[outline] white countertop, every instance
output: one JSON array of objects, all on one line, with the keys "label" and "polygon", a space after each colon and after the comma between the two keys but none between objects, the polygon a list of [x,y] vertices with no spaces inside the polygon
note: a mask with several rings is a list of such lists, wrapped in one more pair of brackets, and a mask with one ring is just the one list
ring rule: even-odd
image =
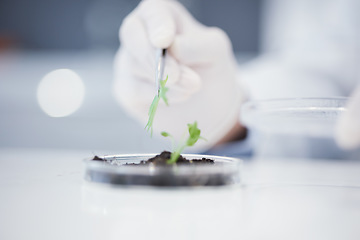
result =
[{"label": "white countertop", "polygon": [[360,162],[325,160],[254,160],[245,162],[243,171],[244,183],[242,187],[232,187],[184,189],[130,188],[118,188],[88,183],[82,179],[82,159],[93,156],[91,151],[2,148],[0,152],[0,183],[1,187],[0,208],[0,239],[87,239],[251,239],[359,239],[360,235],[359,221],[360,217]]}]

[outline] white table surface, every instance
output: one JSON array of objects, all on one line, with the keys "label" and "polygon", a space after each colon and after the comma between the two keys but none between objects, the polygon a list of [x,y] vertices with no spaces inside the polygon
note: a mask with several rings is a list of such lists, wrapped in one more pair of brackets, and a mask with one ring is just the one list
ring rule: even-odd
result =
[{"label": "white table surface", "polygon": [[360,239],[359,221],[360,217],[360,162],[316,160],[254,160],[245,162],[243,172],[243,187],[233,187],[182,189],[132,188],[117,188],[87,183],[82,178],[83,165],[82,159],[93,156],[90,151],[2,148],[0,152],[0,239],[87,239],[276,239]]}]

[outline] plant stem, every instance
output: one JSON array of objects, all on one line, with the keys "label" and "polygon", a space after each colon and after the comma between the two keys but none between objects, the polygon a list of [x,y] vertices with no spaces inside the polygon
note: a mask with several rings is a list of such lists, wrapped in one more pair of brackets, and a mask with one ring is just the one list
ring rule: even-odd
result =
[{"label": "plant stem", "polygon": [[172,153],[171,152],[171,156],[170,158],[167,162],[167,164],[171,164],[176,163],[176,162],[180,156],[181,152],[185,149],[186,145],[184,145],[182,146]]},{"label": "plant stem", "polygon": [[153,123],[155,115],[160,98],[156,95],[154,98],[149,110],[148,114],[149,118],[147,123],[145,127],[146,130],[147,128],[147,131],[151,130],[151,137],[153,133]]}]

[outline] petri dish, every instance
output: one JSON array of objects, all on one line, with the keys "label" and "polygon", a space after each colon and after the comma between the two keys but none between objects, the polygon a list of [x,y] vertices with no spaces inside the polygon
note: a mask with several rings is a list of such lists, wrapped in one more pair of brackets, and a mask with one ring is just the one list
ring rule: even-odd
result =
[{"label": "petri dish", "polygon": [[130,165],[134,163],[137,164],[148,159],[153,157],[158,154],[122,154],[120,155],[114,155],[100,156],[106,161],[95,161],[91,159],[84,160],[85,166],[84,178],[86,181],[100,183],[123,186],[145,186],[168,187],[186,187],[209,186],[215,186],[236,185],[241,183],[241,178],[242,160],[235,158],[208,155],[190,154],[183,154],[181,155],[189,160],[194,159],[208,158],[214,160],[214,164],[207,165],[195,165],[191,166],[187,165],[156,166],[148,165]]},{"label": "petri dish", "polygon": [[341,97],[335,98],[304,98],[282,99],[269,100],[249,101],[242,106],[241,113],[241,120],[248,128],[262,132],[281,134],[297,134],[315,137],[333,137],[335,124],[338,118],[342,112],[346,111],[346,103],[349,98]]}]

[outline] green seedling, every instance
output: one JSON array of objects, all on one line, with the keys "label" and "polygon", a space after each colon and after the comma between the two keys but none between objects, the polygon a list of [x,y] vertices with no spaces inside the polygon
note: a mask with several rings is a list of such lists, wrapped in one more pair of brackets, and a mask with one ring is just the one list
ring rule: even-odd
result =
[{"label": "green seedling", "polygon": [[[180,155],[186,147],[188,147],[192,146],[200,139],[206,140],[206,139],[200,136],[201,132],[201,130],[197,127],[197,123],[196,120],[193,124],[189,124],[187,125],[188,127],[189,136],[185,142],[184,142],[180,145],[172,152],[171,157],[167,162],[169,164],[175,164],[178,159]],[[161,135],[165,137],[170,137],[172,141],[172,145],[174,146],[174,139],[169,133],[165,132],[161,132]]]},{"label": "green seedling", "polygon": [[168,75],[165,80],[160,80],[160,88],[159,92],[154,98],[148,112],[148,121],[145,127],[146,130],[151,132],[151,137],[153,133],[153,123],[154,119],[157,109],[160,99],[161,99],[166,103],[164,104],[168,105],[168,100],[166,94],[169,88],[165,87],[168,79]]},{"label": "green seedling", "polygon": [[[176,148],[172,153],[170,159],[166,162],[169,164],[174,164],[179,159],[180,155],[186,147],[192,146],[200,139],[205,139],[200,136],[201,131],[197,126],[196,120],[193,124],[188,124],[188,128],[189,136],[187,140]],[[154,98],[148,112],[148,121],[145,127],[147,131],[151,130],[151,137],[153,132],[153,125],[154,119],[160,99],[162,99],[168,107],[168,100],[166,94],[169,88],[165,87],[168,79],[168,75],[165,80],[160,80],[160,88],[158,94]],[[165,137],[170,137],[172,141],[172,145],[174,146],[174,139],[169,133],[165,132],[161,132],[161,135]]]}]

